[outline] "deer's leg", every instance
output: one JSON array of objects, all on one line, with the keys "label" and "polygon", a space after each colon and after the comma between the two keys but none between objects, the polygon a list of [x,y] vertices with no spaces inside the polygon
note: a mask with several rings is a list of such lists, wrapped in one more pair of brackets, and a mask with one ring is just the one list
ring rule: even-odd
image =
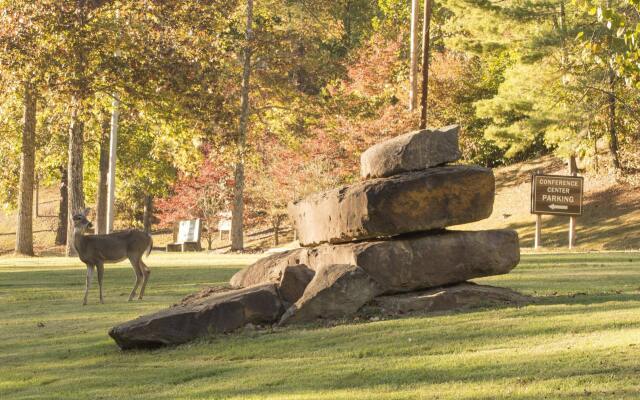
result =
[{"label": "deer's leg", "polygon": [[145,288],[149,278],[150,274],[150,270],[142,260],[140,260],[139,263],[139,268],[143,275],[143,279],[141,288],[140,290],[139,299],[142,299],[144,294]]},{"label": "deer's leg", "polygon": [[93,265],[87,265],[86,283],[85,290],[83,304],[83,305],[87,305],[88,295],[93,275]]},{"label": "deer's leg", "polygon": [[97,269],[98,280],[99,288],[99,295],[100,303],[104,305],[103,294],[103,280],[104,268],[104,264],[100,263],[96,265]]},{"label": "deer's leg", "polygon": [[135,284],[132,290],[128,299],[128,301],[130,301],[135,297],[137,289],[143,276],[138,263],[138,260],[130,258],[130,261],[134,271],[136,278]]}]

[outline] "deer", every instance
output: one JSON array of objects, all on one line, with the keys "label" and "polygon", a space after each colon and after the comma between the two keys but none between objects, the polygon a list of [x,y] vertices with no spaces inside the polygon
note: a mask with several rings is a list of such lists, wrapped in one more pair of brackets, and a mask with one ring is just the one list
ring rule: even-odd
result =
[{"label": "deer", "polygon": [[81,261],[86,265],[87,271],[83,305],[87,305],[88,297],[95,267],[97,269],[99,289],[99,302],[104,305],[103,289],[104,263],[115,263],[129,259],[135,274],[135,283],[127,301],[132,301],[140,284],[139,300],[142,300],[150,274],[150,269],[142,260],[144,253],[148,257],[153,246],[153,241],[151,235],[139,230],[130,230],[105,234],[86,234],[87,229],[92,229],[93,225],[87,218],[88,209],[73,214],[73,244]]}]

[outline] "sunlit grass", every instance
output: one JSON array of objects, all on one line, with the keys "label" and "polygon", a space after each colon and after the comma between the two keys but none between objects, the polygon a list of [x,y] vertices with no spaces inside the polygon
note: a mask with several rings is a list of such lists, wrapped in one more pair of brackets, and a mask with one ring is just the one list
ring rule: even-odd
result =
[{"label": "sunlit grass", "polygon": [[148,263],[153,270],[145,301],[129,303],[125,302],[134,277],[127,263],[108,267],[105,278],[105,305],[97,305],[97,290],[92,290],[89,306],[81,307],[85,268],[77,261],[61,258],[25,259],[0,259],[0,399],[189,399],[194,398],[273,399],[444,399],[639,398],[640,390],[640,253],[613,253],[607,254],[525,255],[522,264],[509,275],[478,280],[484,283],[510,287],[538,297],[538,303],[522,308],[483,309],[472,312],[338,325],[331,328],[309,326],[270,332],[254,332],[208,338],[195,343],[147,352],[139,351],[122,353],[105,333],[112,325],[169,305],[205,285],[225,283],[236,270],[256,258],[245,256],[175,255],[153,254]]}]

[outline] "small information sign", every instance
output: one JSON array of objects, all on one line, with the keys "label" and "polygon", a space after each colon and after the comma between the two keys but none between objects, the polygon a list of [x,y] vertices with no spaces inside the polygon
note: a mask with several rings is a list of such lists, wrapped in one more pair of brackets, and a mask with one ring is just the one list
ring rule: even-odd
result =
[{"label": "small information sign", "polygon": [[536,214],[550,214],[576,216],[582,215],[583,195],[583,177],[550,175],[533,175],[531,197],[531,213]]}]

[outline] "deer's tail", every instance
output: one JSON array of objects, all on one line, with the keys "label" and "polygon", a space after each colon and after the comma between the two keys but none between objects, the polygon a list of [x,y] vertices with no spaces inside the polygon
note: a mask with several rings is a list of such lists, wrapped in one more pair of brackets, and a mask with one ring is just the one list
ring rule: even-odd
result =
[{"label": "deer's tail", "polygon": [[151,234],[149,233],[147,233],[147,234],[149,238],[149,242],[148,246],[146,250],[146,257],[148,257],[151,252],[151,251],[153,247],[153,239]]}]

